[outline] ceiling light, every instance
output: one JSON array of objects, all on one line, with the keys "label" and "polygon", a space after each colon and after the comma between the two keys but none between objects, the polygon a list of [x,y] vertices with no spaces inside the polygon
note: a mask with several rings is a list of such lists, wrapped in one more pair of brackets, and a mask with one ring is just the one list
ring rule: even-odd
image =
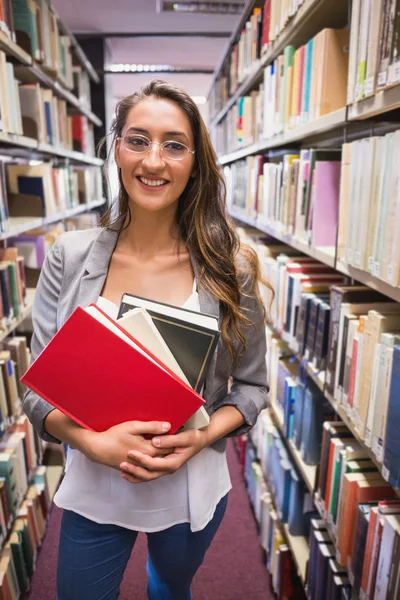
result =
[{"label": "ceiling light", "polygon": [[237,3],[231,2],[227,3],[216,1],[208,1],[204,2],[200,1],[187,1],[175,2],[168,0],[159,0],[158,5],[158,12],[171,12],[194,13],[208,13],[226,15],[241,15],[244,9],[245,3]]}]

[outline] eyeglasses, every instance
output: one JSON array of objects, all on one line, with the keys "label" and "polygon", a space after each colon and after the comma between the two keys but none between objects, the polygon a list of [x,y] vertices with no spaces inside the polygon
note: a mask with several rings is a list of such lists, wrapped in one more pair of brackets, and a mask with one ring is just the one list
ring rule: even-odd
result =
[{"label": "eyeglasses", "polygon": [[130,152],[142,154],[149,152],[153,144],[160,145],[161,153],[165,158],[172,160],[183,160],[190,154],[195,154],[194,150],[192,151],[185,145],[177,141],[166,141],[162,143],[153,142],[146,137],[138,134],[128,134],[118,139],[122,140],[123,147]]}]

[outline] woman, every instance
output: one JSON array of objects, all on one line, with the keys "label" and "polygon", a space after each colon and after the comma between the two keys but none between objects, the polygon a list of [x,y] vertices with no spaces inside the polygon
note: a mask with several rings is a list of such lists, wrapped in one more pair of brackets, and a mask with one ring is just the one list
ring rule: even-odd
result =
[{"label": "woman", "polygon": [[[256,255],[249,249],[239,249],[239,241],[225,214],[225,189],[208,134],[194,101],[179,87],[155,80],[118,104],[112,129],[120,187],[116,219],[111,223],[111,209],[103,216],[101,229],[65,233],[59,237],[47,256],[38,285],[33,312],[32,358],[36,357],[77,306],[97,302],[115,318],[121,296],[126,292],[218,316],[222,335],[202,392],[211,423],[206,428],[168,435],[169,423],[127,422],[100,433],[87,431],[29,390],[24,398],[24,410],[43,439],[68,443],[66,474],[54,500],[64,509],[58,557],[57,600],[110,600],[118,597],[120,583],[139,530],[148,533],[148,597],[152,600],[189,600],[191,582],[222,520],[231,486],[225,455],[226,436],[244,433],[252,427],[265,403],[268,390],[266,379],[264,311],[258,289],[261,278]],[[228,393],[228,380],[232,376],[232,386]]]}]

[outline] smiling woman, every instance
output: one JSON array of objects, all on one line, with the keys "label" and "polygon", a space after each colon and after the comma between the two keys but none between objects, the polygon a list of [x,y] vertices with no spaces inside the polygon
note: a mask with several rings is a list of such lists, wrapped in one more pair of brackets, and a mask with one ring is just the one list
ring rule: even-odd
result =
[{"label": "smiling woman", "polygon": [[219,317],[221,337],[202,391],[211,422],[205,428],[168,435],[169,423],[131,421],[102,432],[86,431],[30,390],[24,398],[24,409],[44,440],[68,443],[66,474],[53,502],[64,509],[58,559],[57,600],[115,600],[138,531],[146,532],[148,539],[148,596],[150,600],[189,600],[191,582],[223,518],[231,484],[225,454],[227,436],[245,433],[253,426],[267,399],[265,311],[259,295],[260,269],[255,252],[240,245],[234,229],[225,212],[225,187],[208,134],[195,102],[180,88],[156,79],[118,104],[112,130],[120,189],[116,204],[103,217],[100,229],[67,233],[59,237],[47,256],[35,295],[32,358],[36,358],[77,306],[96,302],[113,317],[124,292]]}]

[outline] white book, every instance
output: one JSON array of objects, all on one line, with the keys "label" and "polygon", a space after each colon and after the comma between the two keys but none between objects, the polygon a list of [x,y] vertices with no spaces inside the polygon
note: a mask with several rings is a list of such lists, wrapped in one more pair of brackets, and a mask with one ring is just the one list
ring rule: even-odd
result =
[{"label": "white book", "polygon": [[384,348],[382,348],[382,344],[377,344],[375,351],[373,373],[371,388],[371,392],[368,413],[368,417],[366,425],[366,430],[364,442],[367,447],[372,448],[372,435],[374,424],[375,413],[379,408],[381,395],[380,390],[383,381],[382,372],[383,367],[382,365],[384,353]]},{"label": "white book", "polygon": [[[131,310],[118,320],[118,324],[122,327],[143,345],[157,358],[188,385],[190,385],[188,380],[163,338],[156,327],[147,311],[143,308]],[[210,421],[209,416],[204,407],[201,407],[184,425],[184,429],[198,429],[208,425]]]},{"label": "white book", "polygon": [[369,23],[368,42],[367,55],[366,72],[364,84],[364,97],[370,96],[375,92],[376,84],[376,78],[378,67],[380,36],[380,31],[384,0],[372,0]]},{"label": "white book", "polygon": [[358,268],[362,269],[365,262],[365,251],[368,228],[368,220],[370,212],[370,205],[372,190],[372,183],[375,149],[375,144],[376,138],[371,137],[362,140],[361,148],[362,160],[361,179],[359,193],[359,199],[358,216],[359,224],[357,240],[355,244],[354,255],[354,265]]},{"label": "white book", "polygon": [[355,100],[355,92],[357,73],[357,66],[358,44],[361,7],[361,0],[353,0],[352,6],[350,38],[350,49],[349,60],[348,77],[347,100],[347,104],[352,104]]}]

